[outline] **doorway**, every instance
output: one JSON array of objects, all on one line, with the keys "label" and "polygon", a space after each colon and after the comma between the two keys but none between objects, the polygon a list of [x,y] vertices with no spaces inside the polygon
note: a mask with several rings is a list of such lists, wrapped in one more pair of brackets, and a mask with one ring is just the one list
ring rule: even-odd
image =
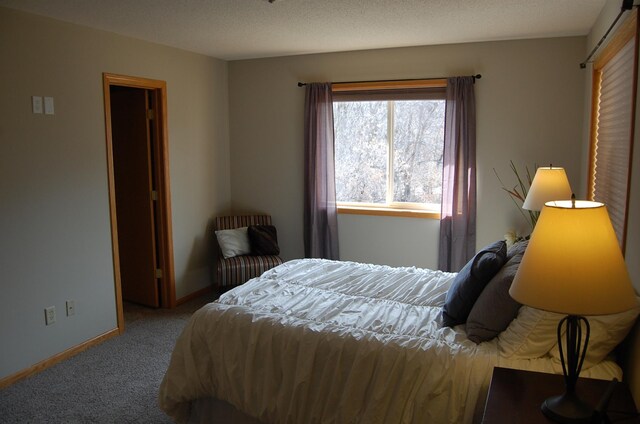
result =
[{"label": "doorway", "polygon": [[170,308],[175,307],[175,284],[173,268],[167,134],[166,121],[166,83],[162,81],[104,73],[103,77],[110,213],[118,327],[120,331],[124,331],[123,300],[147,306]]}]

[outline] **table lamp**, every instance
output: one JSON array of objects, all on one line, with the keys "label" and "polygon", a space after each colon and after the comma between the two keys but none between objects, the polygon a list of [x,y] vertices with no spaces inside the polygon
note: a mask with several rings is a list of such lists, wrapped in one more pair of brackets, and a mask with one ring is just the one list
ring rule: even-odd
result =
[{"label": "table lamp", "polygon": [[[604,204],[590,201],[578,201],[572,200],[547,202],[543,208],[509,292],[512,297],[521,304],[556,313],[567,314],[559,323],[557,333],[565,384],[564,394],[546,399],[540,408],[548,418],[561,423],[590,422],[594,410],[577,396],[575,387],[587,349],[590,330],[588,321],[583,315],[600,315],[616,313],[631,309],[635,306],[635,293],[614,231]],[[565,335],[563,344],[563,330]]]},{"label": "table lamp", "polygon": [[524,209],[535,211],[540,211],[547,201],[556,200],[570,200],[572,192],[564,167],[553,167],[550,163],[549,167],[539,167],[537,170],[522,207]]}]

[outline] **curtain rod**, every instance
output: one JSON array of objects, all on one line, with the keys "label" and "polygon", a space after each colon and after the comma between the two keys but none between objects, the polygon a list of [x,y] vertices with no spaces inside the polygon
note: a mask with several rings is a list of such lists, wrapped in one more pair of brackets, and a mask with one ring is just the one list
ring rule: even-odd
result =
[{"label": "curtain rod", "polygon": [[625,11],[630,10],[634,7],[638,7],[633,4],[635,0],[623,0],[622,3],[621,9],[619,13],[613,22],[605,33],[590,53],[588,57],[580,64],[580,69],[585,69],[587,64],[591,58],[596,52],[600,47],[606,38],[617,23],[620,18]]},{"label": "curtain rod", "polygon": [[[411,78],[409,79],[402,79],[388,80],[384,80],[384,82],[399,82],[406,81],[425,80],[429,80],[446,79],[444,78]],[[366,81],[347,81],[333,82],[333,84],[343,84],[350,83],[348,84],[359,83],[380,82],[380,80],[370,80]],[[480,74],[470,76],[474,79],[474,84],[476,79],[479,79],[483,76]],[[297,82],[298,87],[302,87],[307,85],[307,83],[301,82]]]}]

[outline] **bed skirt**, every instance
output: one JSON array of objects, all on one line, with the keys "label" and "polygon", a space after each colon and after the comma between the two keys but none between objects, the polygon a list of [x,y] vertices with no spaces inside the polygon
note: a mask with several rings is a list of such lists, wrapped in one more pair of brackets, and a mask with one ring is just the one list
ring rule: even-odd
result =
[{"label": "bed skirt", "polygon": [[259,420],[248,415],[240,411],[228,402],[219,399],[211,398],[201,398],[191,402],[191,412],[189,420],[189,424],[219,423],[234,424],[263,424]]}]

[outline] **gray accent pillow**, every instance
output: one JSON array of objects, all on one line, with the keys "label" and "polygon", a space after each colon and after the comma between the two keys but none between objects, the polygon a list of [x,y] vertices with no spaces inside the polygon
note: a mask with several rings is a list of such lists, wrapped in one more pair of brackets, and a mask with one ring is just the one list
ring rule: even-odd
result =
[{"label": "gray accent pillow", "polygon": [[470,311],[466,324],[468,338],[478,344],[492,339],[507,328],[511,322],[517,315],[521,305],[509,295],[509,290],[529,241],[525,240],[512,246],[507,253],[508,261],[490,281],[480,295]]},{"label": "gray accent pillow", "polygon": [[457,275],[448,291],[442,312],[443,326],[452,327],[465,322],[474,304],[487,284],[491,279],[500,269],[506,261],[506,243],[501,240],[487,246],[477,253],[462,269]]},{"label": "gray accent pillow", "polygon": [[527,239],[525,240],[519,241],[513,244],[507,251],[507,261],[514,257],[518,255],[521,256],[523,255],[528,245],[529,240]]}]

